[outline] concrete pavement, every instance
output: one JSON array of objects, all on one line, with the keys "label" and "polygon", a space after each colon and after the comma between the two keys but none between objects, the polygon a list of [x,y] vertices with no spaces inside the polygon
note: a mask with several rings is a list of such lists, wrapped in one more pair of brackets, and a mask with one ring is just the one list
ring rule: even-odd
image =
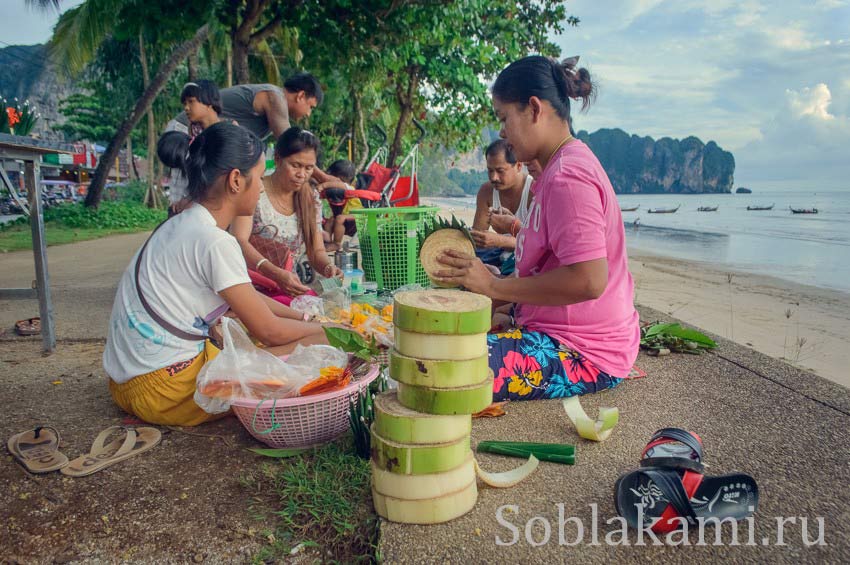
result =
[{"label": "concrete pavement", "polygon": [[[637,365],[649,374],[646,378],[627,382],[608,392],[581,399],[590,416],[601,406],[618,406],[621,421],[608,441],[598,444],[578,439],[558,400],[508,404],[506,417],[473,421],[473,445],[482,440],[500,440],[577,443],[577,463],[574,467],[542,462],[536,473],[518,486],[502,490],[479,486],[479,501],[472,512],[450,523],[431,526],[413,526],[383,522],[379,552],[385,563],[530,563],[693,562],[850,563],[850,494],[845,488],[850,467],[850,393],[845,388],[723,339],[717,352],[700,356],[678,355],[656,358],[641,355]],[[743,472],[754,476],[760,488],[760,508],[753,520],[754,545],[749,545],[749,524],[741,523],[737,546],[732,546],[731,526],[723,527],[723,545],[714,546],[714,528],[706,529],[706,546],[698,546],[698,532],[690,532],[690,547],[656,546],[646,537],[641,547],[634,532],[629,533],[628,545],[607,546],[605,534],[621,527],[618,522],[605,523],[616,515],[613,500],[615,478],[636,467],[643,447],[653,431],[670,425],[695,431],[703,438],[709,475]],[[585,529],[582,541],[575,546],[559,545],[559,504],[563,504],[563,517],[581,519]],[[482,453],[476,457],[486,470],[510,470],[520,461]],[[824,518],[824,545],[806,546],[802,540],[802,517],[807,519],[809,540],[817,539],[818,517]],[[777,545],[777,517],[797,518],[783,527],[783,546]],[[565,522],[565,541],[572,543],[579,537],[575,522]],[[653,310],[640,309],[643,320],[670,319]],[[497,520],[498,508],[515,504],[517,513],[502,512],[502,523]],[[598,545],[593,544],[591,525],[596,512]],[[546,538],[544,520],[550,527],[549,543],[541,544]]]}]

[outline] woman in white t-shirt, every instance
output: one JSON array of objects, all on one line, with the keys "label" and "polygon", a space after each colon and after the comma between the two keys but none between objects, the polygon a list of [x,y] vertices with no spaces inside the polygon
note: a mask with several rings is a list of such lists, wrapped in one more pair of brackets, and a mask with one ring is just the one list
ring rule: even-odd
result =
[{"label": "woman in white t-shirt", "polygon": [[179,132],[167,132],[160,141],[158,153],[171,153],[169,161],[181,163],[188,176],[188,194],[193,203],[182,213],[162,224],[134,257],[120,281],[112,313],[103,360],[113,399],[121,408],[147,422],[164,425],[196,425],[213,418],[194,403],[195,382],[200,369],[220,351],[209,341],[210,328],[230,308],[252,333],[275,354],[287,353],[298,344],[326,343],[320,324],[308,323],[301,314],[259,294],[251,284],[238,241],[226,231],[237,216],[250,215],[256,207],[265,166],[262,143],[253,133],[232,124],[218,123],[201,132],[189,146],[189,137]]}]

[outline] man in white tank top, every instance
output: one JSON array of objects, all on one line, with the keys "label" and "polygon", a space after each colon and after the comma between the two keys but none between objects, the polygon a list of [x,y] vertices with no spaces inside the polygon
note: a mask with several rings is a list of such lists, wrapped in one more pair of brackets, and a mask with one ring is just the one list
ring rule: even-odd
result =
[{"label": "man in white tank top", "polygon": [[492,143],[485,151],[489,180],[480,187],[477,197],[476,211],[471,232],[478,248],[492,248],[512,251],[515,247],[515,238],[509,229],[491,224],[492,214],[506,210],[522,222],[527,215],[531,197],[530,188],[533,178],[523,171],[523,164],[517,161],[506,142],[500,139]]}]

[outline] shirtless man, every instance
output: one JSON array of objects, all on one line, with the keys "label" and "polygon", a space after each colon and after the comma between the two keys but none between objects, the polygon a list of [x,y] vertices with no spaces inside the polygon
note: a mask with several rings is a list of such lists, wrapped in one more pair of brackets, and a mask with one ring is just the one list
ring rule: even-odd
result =
[{"label": "shirtless man", "polygon": [[[244,84],[220,90],[222,105],[222,118],[234,120],[237,124],[251,131],[262,140],[273,134],[275,140],[291,126],[290,120],[298,120],[310,116],[312,112],[323,100],[324,95],[321,86],[315,77],[303,71],[288,78],[282,88],[272,84]],[[316,168],[313,176],[319,183],[333,180],[330,176]],[[175,120],[188,127],[188,120],[185,113],[181,113]]]},{"label": "shirtless man", "polygon": [[499,248],[512,251],[515,247],[515,237],[510,232],[510,223],[506,226],[493,226],[495,231],[490,231],[492,214],[509,213],[522,221],[527,212],[531,197],[530,192],[531,176],[523,172],[523,164],[517,161],[506,142],[500,139],[489,145],[485,152],[489,181],[481,186],[477,195],[476,211],[471,232],[472,236],[478,248]]}]

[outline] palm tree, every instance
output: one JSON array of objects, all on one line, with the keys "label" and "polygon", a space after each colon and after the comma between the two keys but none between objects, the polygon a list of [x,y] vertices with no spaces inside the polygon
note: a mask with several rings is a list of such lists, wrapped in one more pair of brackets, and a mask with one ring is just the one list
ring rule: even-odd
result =
[{"label": "palm tree", "polygon": [[171,76],[177,69],[182,61],[187,58],[189,54],[195,52],[206,39],[209,33],[209,24],[203,24],[195,33],[193,37],[185,41],[173,50],[165,62],[160,66],[158,71],[140,97],[131,113],[127,116],[108,145],[99,162],[89,187],[85,202],[87,207],[95,207],[99,204],[112,162],[115,160],[121,147],[132,130],[138,123],[143,115],[149,110],[154,100],[162,90]]},{"label": "palm tree", "polygon": [[[85,0],[83,3],[62,13],[56,26],[50,43],[49,54],[69,75],[76,75],[92,62],[100,46],[113,34],[120,23],[127,27],[128,23],[119,19],[123,8],[128,6],[129,0]],[[152,79],[146,80],[144,91],[129,114],[122,123],[101,157],[91,182],[85,202],[86,206],[96,207],[99,203],[111,166],[130,133],[144,114],[148,114],[148,128],[152,128],[153,119],[150,113],[153,102],[182,61],[197,50],[209,34],[209,26],[205,21],[191,37],[173,49]],[[30,7],[41,10],[59,9],[61,0],[25,0]],[[141,39],[145,29],[145,22],[139,20],[136,31],[140,38],[140,52],[144,56],[144,43]],[[149,134],[149,151],[153,151],[151,140],[155,138]],[[149,184],[153,182],[152,171],[148,171]]]},{"label": "palm tree", "polygon": [[55,8],[58,12],[60,9],[60,0],[25,0],[25,3],[28,7],[38,9],[42,11],[49,11],[50,8]]}]

